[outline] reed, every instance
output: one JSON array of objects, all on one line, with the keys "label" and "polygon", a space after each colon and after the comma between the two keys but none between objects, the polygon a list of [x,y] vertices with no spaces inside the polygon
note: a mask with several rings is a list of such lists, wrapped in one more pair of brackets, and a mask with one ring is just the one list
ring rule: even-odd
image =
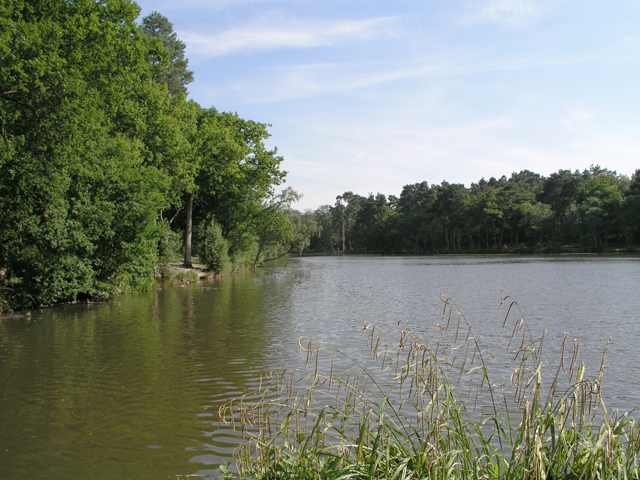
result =
[{"label": "reed", "polygon": [[[640,429],[632,416],[608,409],[600,394],[607,347],[595,378],[586,378],[578,343],[564,338],[554,358],[544,363],[542,353],[545,337],[534,338],[516,302],[504,293],[501,300],[505,311],[503,328],[509,330],[505,345],[492,353],[474,333],[471,325],[452,300],[443,295],[443,320],[438,339],[432,345],[406,327],[396,336],[366,323],[362,331],[372,360],[366,364],[331,346],[302,337],[299,351],[307,358],[305,371],[277,371],[265,376],[257,391],[227,403],[220,410],[220,419],[245,433],[247,441],[236,451],[237,467],[241,478],[270,479],[531,479],[637,479],[639,474]],[[503,368],[507,357],[511,363],[510,369]],[[351,366],[338,372],[337,364]]]}]

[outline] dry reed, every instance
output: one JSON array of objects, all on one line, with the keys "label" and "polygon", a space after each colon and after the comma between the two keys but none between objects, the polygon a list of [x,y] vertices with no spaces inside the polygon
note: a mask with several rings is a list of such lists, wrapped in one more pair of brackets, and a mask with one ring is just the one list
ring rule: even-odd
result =
[{"label": "dry reed", "polygon": [[[300,339],[300,353],[306,357],[306,371],[278,371],[268,374],[257,391],[226,404],[220,410],[220,418],[234,428],[241,428],[248,438],[235,454],[240,477],[260,479],[536,479],[637,479],[639,473],[640,429],[632,417],[609,410],[603,402],[600,389],[606,356],[606,346],[597,378],[585,378],[585,365],[581,362],[579,345],[564,338],[557,356],[545,365],[542,358],[543,337],[534,339],[516,301],[503,293],[500,304],[506,309],[503,326],[510,331],[506,348],[499,351],[499,361],[474,333],[471,325],[452,300],[443,295],[443,326],[438,325],[439,339],[432,345],[406,327],[397,338],[375,326],[364,324],[363,333],[372,362],[365,365],[336,348],[307,338]],[[512,366],[507,376],[499,365],[508,355]],[[336,357],[352,367],[337,372]],[[321,369],[321,356],[330,367]]]}]

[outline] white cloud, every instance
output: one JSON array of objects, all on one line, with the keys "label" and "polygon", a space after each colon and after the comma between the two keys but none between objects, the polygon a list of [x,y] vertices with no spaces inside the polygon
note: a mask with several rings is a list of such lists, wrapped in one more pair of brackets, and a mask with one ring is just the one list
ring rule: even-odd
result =
[{"label": "white cloud", "polygon": [[[381,85],[413,79],[423,80],[447,77],[458,77],[485,72],[522,70],[548,66],[590,62],[591,58],[526,58],[498,61],[486,61],[474,59],[468,52],[464,53],[451,51],[432,56],[379,62],[325,63],[276,67],[263,70],[259,76],[253,76],[246,80],[236,80],[224,89],[227,96],[232,92],[237,101],[252,103],[275,102],[357,91]],[[216,98],[210,97],[211,102],[215,102]]]},{"label": "white cloud", "polygon": [[620,43],[622,49],[627,50],[637,50],[640,46],[640,35],[630,35],[623,37]]},{"label": "white cloud", "polygon": [[186,10],[194,10],[201,14],[204,12],[212,12],[227,10],[233,8],[243,8],[246,4],[273,4],[292,3],[299,0],[182,0],[178,2],[174,0],[139,0],[137,3],[143,7],[143,14],[147,14],[150,10],[157,10],[164,14],[175,12],[183,12]]},{"label": "white cloud", "polygon": [[582,170],[592,164],[599,164],[629,175],[637,168],[640,140],[633,125],[608,124],[597,109],[588,104],[520,109],[517,105],[502,111],[478,116],[450,105],[449,100],[461,86],[448,86],[453,89],[443,95],[434,95],[433,85],[450,84],[446,81],[431,83],[420,91],[415,90],[391,98],[377,97],[380,101],[370,107],[363,104],[327,112],[323,115],[308,114],[298,121],[299,129],[289,122],[276,136],[285,158],[285,168],[290,171],[289,184],[306,194],[298,208],[313,208],[325,203],[333,203],[335,196],[349,190],[362,195],[371,192],[398,195],[403,185],[426,180],[433,184],[444,180],[468,185],[483,177],[500,176],[527,169],[546,175],[563,168]]},{"label": "white cloud", "polygon": [[563,124],[569,128],[572,128],[574,124],[582,123],[593,118],[595,115],[594,113],[580,108],[574,108],[573,110],[569,111],[566,119],[564,120]]},{"label": "white cloud", "polygon": [[306,48],[335,45],[340,44],[347,40],[371,38],[398,34],[399,17],[380,17],[371,19],[353,20],[321,21],[313,22],[280,18],[265,18],[252,22],[241,28],[232,29],[217,33],[202,33],[179,30],[178,35],[188,46],[189,53],[210,57],[245,51],[262,51],[283,48]]},{"label": "white cloud", "polygon": [[472,8],[476,12],[471,16],[473,17],[466,19],[472,23],[482,22],[486,21],[514,25],[519,25],[526,24],[538,18],[550,8],[552,4],[558,2],[553,0],[489,0],[484,2],[472,4]]}]

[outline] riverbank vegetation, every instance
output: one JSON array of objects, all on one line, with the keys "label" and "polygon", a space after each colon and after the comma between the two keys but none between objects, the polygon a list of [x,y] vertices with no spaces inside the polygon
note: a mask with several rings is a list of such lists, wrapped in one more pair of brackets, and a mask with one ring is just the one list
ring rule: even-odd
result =
[{"label": "riverbank vegetation", "polygon": [[318,253],[356,253],[425,254],[463,252],[519,252],[602,251],[609,249],[639,250],[640,246],[640,168],[630,177],[598,166],[592,166],[582,171],[559,170],[548,177],[526,170],[499,178],[482,179],[468,188],[464,185],[444,181],[440,184],[418,183],[406,185],[399,196],[371,195],[366,197],[350,192],[338,196],[334,205],[325,205],[312,212],[322,231],[311,242],[310,251]]},{"label": "riverbank vegetation", "polygon": [[184,266],[189,266],[192,251],[215,273],[253,266],[306,240],[297,237],[289,219],[291,203],[300,196],[290,189],[277,193],[286,176],[278,150],[265,147],[269,124],[243,119],[236,114],[203,107],[188,98],[186,86],[194,79],[184,55],[185,45],[176,36],[168,19],[155,12],[136,23],[140,8],[130,0],[31,1],[13,0],[0,4],[0,310],[9,310],[153,288],[157,263],[175,261],[184,256]]},{"label": "riverbank vegetation", "polygon": [[602,385],[606,348],[594,377],[587,376],[585,365],[581,363],[579,344],[564,338],[559,348],[543,358],[544,338],[533,337],[515,302],[507,296],[502,299],[505,311],[503,344],[489,346],[483,337],[475,335],[472,327],[450,298],[443,297],[444,306],[443,325],[438,325],[434,343],[406,328],[396,337],[365,323],[363,335],[371,354],[371,362],[364,362],[324,344],[302,339],[300,343],[301,354],[306,356],[307,370],[277,372],[262,379],[259,390],[222,406],[220,416],[227,425],[243,430],[248,439],[235,454],[241,478],[259,479],[503,479],[507,480],[632,479],[639,476],[640,428],[632,417],[608,408],[603,398]]}]

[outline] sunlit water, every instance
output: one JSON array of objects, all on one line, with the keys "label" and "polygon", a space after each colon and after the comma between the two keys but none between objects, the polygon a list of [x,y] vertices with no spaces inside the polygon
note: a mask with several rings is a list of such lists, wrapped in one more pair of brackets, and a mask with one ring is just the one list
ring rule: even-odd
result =
[{"label": "sunlit water", "polygon": [[605,381],[606,399],[619,409],[630,410],[640,403],[640,257],[451,257],[323,257],[292,259],[277,266],[209,282],[162,289],[147,295],[119,297],[105,304],[71,305],[0,319],[0,478],[84,479],[89,478],[165,479],[193,473],[214,478],[218,464],[228,462],[240,438],[228,429],[218,430],[217,408],[224,402],[257,387],[260,373],[277,368],[299,368],[305,365],[298,352],[298,339],[304,335],[320,340],[364,360],[367,356],[361,330],[365,321],[395,333],[406,325],[429,341],[436,338],[442,311],[441,292],[451,296],[488,346],[499,345],[506,335],[501,328],[506,311],[498,308],[504,290],[516,300],[535,336],[547,330],[547,345],[558,345],[564,333],[582,343],[583,359],[592,370],[598,370],[603,348],[610,337]]}]

